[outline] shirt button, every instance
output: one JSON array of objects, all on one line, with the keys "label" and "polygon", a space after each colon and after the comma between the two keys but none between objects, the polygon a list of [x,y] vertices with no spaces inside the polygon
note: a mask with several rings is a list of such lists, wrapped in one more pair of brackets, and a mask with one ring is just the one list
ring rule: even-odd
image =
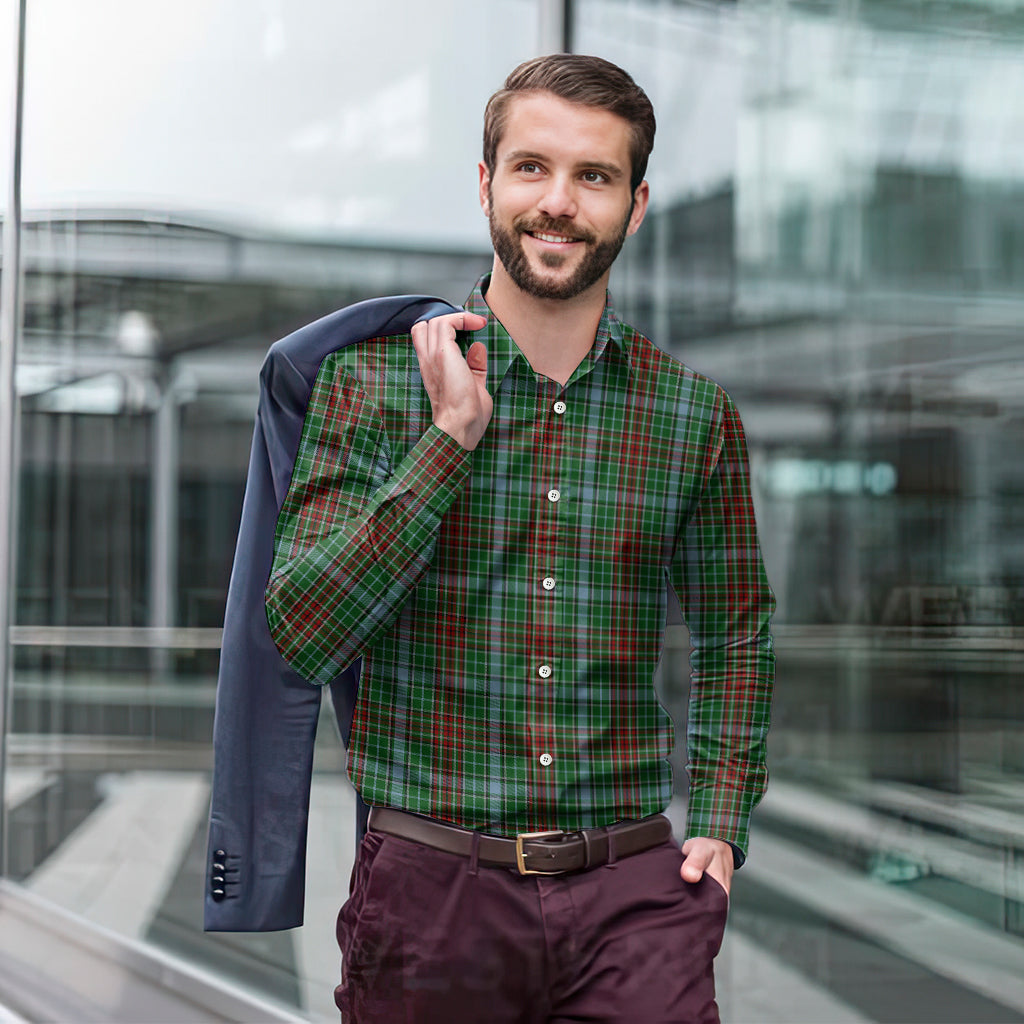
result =
[{"label": "shirt button", "polygon": [[550,765],[553,760],[552,756],[548,753],[542,753],[539,757],[539,761],[541,765],[546,767]]},{"label": "shirt button", "polygon": [[549,501],[553,503],[558,502],[560,498],[560,490],[553,488],[548,491],[547,496]]},{"label": "shirt button", "polygon": [[550,577],[545,577],[542,581],[542,585],[545,590],[549,591],[554,589],[556,584],[554,578]]},{"label": "shirt button", "polygon": [[566,403],[561,400],[557,400],[553,406],[553,410],[557,415],[561,415],[565,413],[567,408]]},{"label": "shirt button", "polygon": [[543,664],[537,668],[538,674],[541,678],[546,679],[550,677],[552,673],[551,665]]}]

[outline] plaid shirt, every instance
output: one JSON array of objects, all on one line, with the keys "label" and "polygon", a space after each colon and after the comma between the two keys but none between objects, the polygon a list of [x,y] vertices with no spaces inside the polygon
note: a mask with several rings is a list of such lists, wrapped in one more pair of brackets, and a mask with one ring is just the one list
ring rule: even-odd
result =
[{"label": "plaid shirt", "polygon": [[487,276],[478,283],[465,308],[489,316],[486,328],[458,338],[486,343],[493,417],[476,451],[468,452],[431,423],[431,408],[408,335],[357,343],[325,358],[310,399],[291,484],[280,514],[267,605],[271,633],[288,663],[311,682],[326,683],[360,655],[364,662],[349,748],[349,774],[367,803],[392,806],[497,834],[592,827],[663,811],[672,796],[673,723],[655,695],[653,678],[662,650],[670,581],[690,630],[692,675],[688,727],[690,785],[688,834],[719,837],[745,851],[749,814],[766,786],[765,749],[774,666],[769,620],[774,604],[759,554],[741,423],[729,397],[718,385],[674,361],[605,307],[592,349],[565,386],[535,373],[484,301]]}]

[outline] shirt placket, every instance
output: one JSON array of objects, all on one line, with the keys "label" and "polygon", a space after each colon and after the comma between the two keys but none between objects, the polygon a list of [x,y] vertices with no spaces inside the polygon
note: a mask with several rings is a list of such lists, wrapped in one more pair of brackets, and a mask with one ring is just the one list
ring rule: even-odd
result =
[{"label": "shirt placket", "polygon": [[541,380],[538,385],[533,460],[535,470],[533,484],[535,509],[529,563],[532,577],[528,582],[528,645],[530,653],[527,663],[527,748],[535,819],[530,824],[530,828],[545,829],[555,827],[559,788],[557,780],[567,767],[560,762],[567,754],[559,740],[556,692],[568,682],[562,676],[570,669],[562,656],[556,623],[561,584],[559,568],[560,539],[564,526],[566,503],[571,500],[570,482],[562,478],[561,441],[567,405],[556,381]]}]

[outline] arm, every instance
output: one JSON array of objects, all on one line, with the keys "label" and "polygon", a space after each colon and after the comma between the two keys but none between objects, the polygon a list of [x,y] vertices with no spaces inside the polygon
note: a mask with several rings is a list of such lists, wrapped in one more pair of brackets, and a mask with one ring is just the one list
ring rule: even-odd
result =
[{"label": "arm", "polygon": [[691,688],[687,730],[690,784],[686,851],[701,870],[716,861],[726,862],[727,843],[733,844],[741,858],[746,852],[750,813],[763,794],[767,781],[765,746],[774,674],[774,651],[768,623],[775,605],[761,561],[751,500],[746,448],[741,422],[730,398],[722,391],[707,442],[708,469],[705,484],[678,537],[671,576],[691,638]]},{"label": "arm", "polygon": [[[487,321],[468,313],[457,313],[414,326],[413,335],[424,381],[432,406],[434,422],[398,465],[391,466],[389,443],[379,415],[356,380],[344,372],[335,379],[332,360],[325,361],[311,397],[292,479],[277,524],[274,561],[266,594],[267,624],[280,653],[307,681],[328,683],[392,624],[431,560],[442,517],[455,500],[470,472],[469,448],[475,446],[487,423],[478,424],[487,363],[483,346],[473,345],[468,364],[455,342],[456,329],[477,329]],[[469,401],[476,400],[477,416],[464,411]],[[468,375],[473,393],[459,385]],[[487,395],[486,418],[491,414]]]}]

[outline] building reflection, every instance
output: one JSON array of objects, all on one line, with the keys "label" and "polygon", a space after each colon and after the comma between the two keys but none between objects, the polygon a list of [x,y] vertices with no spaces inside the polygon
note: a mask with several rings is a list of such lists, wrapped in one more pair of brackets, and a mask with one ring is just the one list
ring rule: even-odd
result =
[{"label": "building reflection", "polygon": [[[574,8],[576,46],[645,70],[659,116],[660,185],[646,226],[628,245],[612,286],[617,308],[677,357],[721,382],[737,401],[747,428],[762,546],[777,597],[778,688],[769,750],[773,784],[756,816],[751,860],[738,877],[733,908],[734,947],[722,972],[722,1002],[731,1020],[910,1020],[901,996],[862,981],[883,971],[939,1020],[1020,1020],[1024,1014],[1024,705],[1019,697],[1024,636],[1024,345],[1024,108],[1005,100],[1024,90],[1024,4],[771,3],[683,4],[582,0]],[[373,295],[416,291],[460,301],[490,260],[487,249],[360,244],[267,233],[217,217],[84,207],[32,214],[24,223],[25,305],[18,377],[21,441],[11,764],[7,782],[10,877],[104,925],[193,959],[316,1015],[315,988],[329,1000],[333,955],[320,937],[201,935],[199,900],[219,631],[251,437],[258,367],[270,342],[333,308]],[[325,722],[317,754],[309,876],[330,893],[306,918],[325,928],[344,895],[350,802],[338,745]],[[162,877],[133,915],[80,880],[106,856],[102,832],[134,827],[156,803]],[[735,135],[730,150],[702,176],[682,163],[704,136],[672,131],[676,112],[696,108]],[[685,721],[688,670],[685,628],[671,626],[660,686],[677,725]],[[788,994],[764,974],[772,964],[790,970]],[[643,63],[656,25],[663,59]],[[682,784],[685,751],[674,760]]]}]

